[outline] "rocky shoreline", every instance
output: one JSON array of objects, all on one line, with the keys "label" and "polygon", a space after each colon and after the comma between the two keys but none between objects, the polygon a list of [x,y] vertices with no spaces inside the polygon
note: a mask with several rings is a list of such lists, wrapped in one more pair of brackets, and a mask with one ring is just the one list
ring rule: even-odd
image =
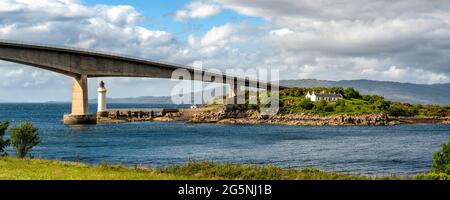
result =
[{"label": "rocky shoreline", "polygon": [[450,124],[450,117],[395,117],[384,114],[379,114],[349,115],[345,115],[322,116],[310,114],[291,114],[285,115],[263,116],[259,115],[259,113],[251,111],[244,112],[240,111],[236,111],[228,112],[224,110],[218,110],[216,111],[209,111],[197,113],[195,114],[187,121],[193,123],[209,123],[232,124],[263,124],[286,125],[320,126],[342,126],[349,125],[372,126],[390,126],[404,124],[415,124],[419,123],[440,124]]},{"label": "rocky shoreline", "polygon": [[379,114],[347,115],[345,114],[341,115],[323,116],[311,114],[291,114],[268,116],[263,116],[254,111],[228,111],[225,109],[185,109],[175,113],[169,113],[163,116],[140,118],[133,117],[117,118],[101,117],[97,118],[98,123],[115,123],[138,122],[154,121],[155,122],[164,122],[181,121],[191,123],[207,123],[230,124],[262,124],[285,125],[318,126],[347,126],[351,125],[364,126],[391,126],[403,124],[450,124],[450,117],[396,117],[381,113]]}]

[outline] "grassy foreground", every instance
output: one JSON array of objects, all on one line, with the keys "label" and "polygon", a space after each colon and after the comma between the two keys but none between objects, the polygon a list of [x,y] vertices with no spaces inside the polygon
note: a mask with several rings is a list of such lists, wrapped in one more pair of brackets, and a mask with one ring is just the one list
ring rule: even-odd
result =
[{"label": "grassy foreground", "polygon": [[[0,157],[0,180],[174,180],[223,179],[232,180],[236,179],[253,180],[370,180],[375,178],[342,174],[331,172],[323,172],[317,169],[310,168],[301,170],[293,169],[283,169],[272,166],[254,166],[235,164],[218,164],[210,162],[191,162],[183,165],[160,168],[126,167],[121,165],[99,164],[101,165],[90,165],[81,163],[56,161],[37,159],[21,159],[6,157]],[[376,178],[390,180],[403,179],[395,176],[389,177]]]}]

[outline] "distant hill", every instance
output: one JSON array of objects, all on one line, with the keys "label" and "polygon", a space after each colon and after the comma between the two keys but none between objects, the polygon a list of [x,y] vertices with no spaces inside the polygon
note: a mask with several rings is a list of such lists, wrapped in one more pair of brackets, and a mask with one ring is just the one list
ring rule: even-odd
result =
[{"label": "distant hill", "polygon": [[[135,97],[119,98],[107,98],[107,102],[110,103],[142,103],[161,104],[172,104],[172,97],[170,96],[162,96],[158,97],[152,96],[143,96],[139,97]],[[192,102],[195,95],[201,95],[200,92],[195,92],[197,93],[191,93],[191,96]],[[89,99],[89,103],[97,103],[98,100],[96,99]],[[208,101],[212,99],[207,99]]]},{"label": "distant hill", "polygon": [[286,80],[280,81],[280,85],[286,86],[309,87],[331,87],[335,86],[346,87],[352,87],[364,94],[376,94],[384,96],[388,100],[412,103],[431,104],[450,105],[450,83],[442,84],[431,84],[433,85],[420,84],[404,83],[383,81],[363,80],[352,80],[332,81],[328,81],[312,79],[301,79],[299,80]]},{"label": "distant hill", "polygon": [[[427,104],[431,104],[450,105],[450,83],[442,84],[431,84],[433,85],[392,82],[365,80],[352,80],[330,81],[311,79],[303,79],[299,80],[283,80],[279,83],[284,86],[311,87],[332,87],[336,86],[345,87],[352,87],[358,90],[363,94],[376,94],[384,96],[388,100],[403,102]],[[107,103],[144,103],[167,104],[171,104],[172,102],[170,96],[155,97],[153,96],[143,96],[141,97],[117,98],[107,98]],[[88,103],[96,103],[98,99],[90,99]]]},{"label": "distant hill", "polygon": [[[164,104],[170,104],[172,103],[171,98],[170,96],[155,97],[153,96],[144,96],[140,97],[136,97],[120,98],[107,98],[107,102],[110,103],[145,103]],[[97,103],[97,99],[91,99],[90,98],[89,103]]]}]

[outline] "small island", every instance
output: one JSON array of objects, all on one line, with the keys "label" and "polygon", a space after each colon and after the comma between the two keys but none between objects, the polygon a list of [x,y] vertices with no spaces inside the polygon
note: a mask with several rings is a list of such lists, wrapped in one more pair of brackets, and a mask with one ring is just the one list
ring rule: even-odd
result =
[{"label": "small island", "polygon": [[184,121],[192,123],[250,124],[302,125],[319,126],[361,125],[376,126],[422,123],[433,124],[450,124],[450,106],[414,104],[390,101],[379,95],[363,95],[353,88],[333,87],[329,88],[321,87],[305,88],[299,87],[289,87],[278,92],[279,109],[277,115],[266,115],[261,112],[261,102],[274,97],[270,92],[258,97],[255,104],[251,104],[249,99],[257,96],[255,91],[243,91],[240,95],[245,96],[245,104],[237,105],[227,105],[222,103],[227,101],[226,97],[219,97],[204,106],[194,106],[189,109],[164,109],[158,112],[135,110],[111,110],[109,115],[103,116],[98,118],[99,123],[149,121]]}]

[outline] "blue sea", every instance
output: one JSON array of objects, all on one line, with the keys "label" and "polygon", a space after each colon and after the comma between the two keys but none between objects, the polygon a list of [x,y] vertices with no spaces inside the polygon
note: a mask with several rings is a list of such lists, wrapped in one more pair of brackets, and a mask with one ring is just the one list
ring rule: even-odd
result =
[{"label": "blue sea", "polygon": [[[32,121],[39,129],[43,143],[33,149],[32,156],[36,157],[69,161],[78,161],[96,164],[105,161],[112,163],[121,163],[125,165],[164,166],[184,163],[190,161],[213,161],[223,163],[240,163],[260,165],[270,164],[286,168],[303,168],[312,167],[330,171],[379,176],[392,174],[408,176],[429,171],[433,152],[437,151],[450,135],[450,125],[434,125],[426,124],[391,126],[345,126],[341,127],[313,126],[246,125],[192,124],[181,122],[147,122],[116,124],[105,124],[82,126],[67,126],[62,123],[63,114],[70,112],[70,104],[11,104],[0,104],[0,120],[8,119],[13,123],[24,121]],[[181,106],[173,105],[135,104],[110,104],[109,107],[120,108],[175,108]],[[90,105],[93,114],[97,105]],[[9,153],[14,154],[10,148]]]}]

